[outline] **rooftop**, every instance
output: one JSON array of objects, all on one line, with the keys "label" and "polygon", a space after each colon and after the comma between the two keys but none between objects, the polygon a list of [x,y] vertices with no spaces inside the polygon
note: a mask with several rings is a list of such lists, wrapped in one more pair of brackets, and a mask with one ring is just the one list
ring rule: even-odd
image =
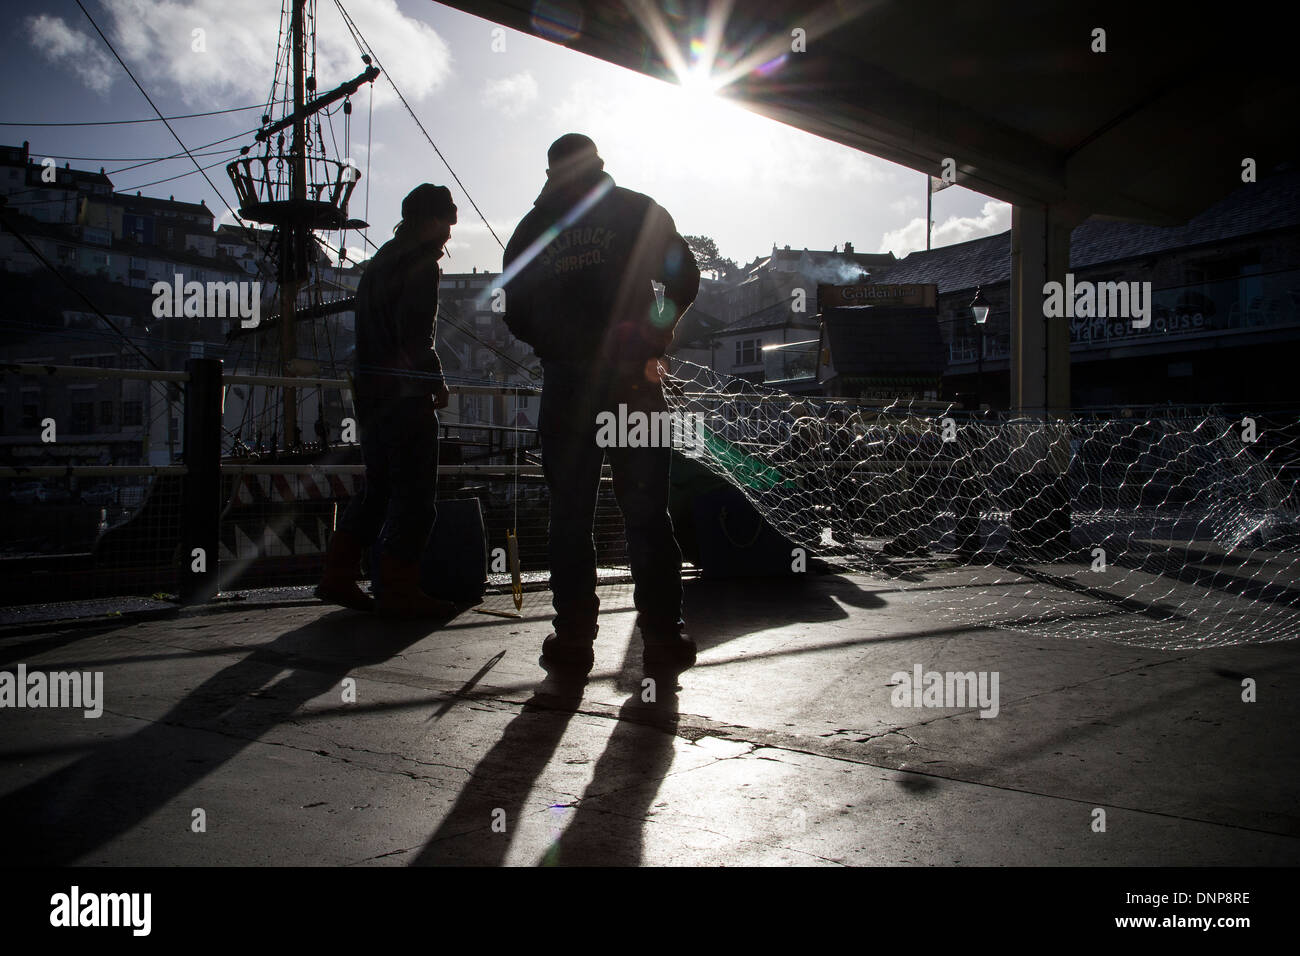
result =
[{"label": "rooftop", "polygon": [[133,207],[170,209],[210,219],[214,218],[211,211],[204,202],[197,204],[174,200],[174,196],[164,199],[146,196],[115,192],[109,200],[112,204],[130,208]]},{"label": "rooftop", "polygon": [[[1247,236],[1300,226],[1300,171],[1272,176],[1244,186],[1181,226],[1164,227],[1091,219],[1072,230],[1070,268],[1078,269]],[[912,252],[882,274],[882,280],[890,283],[921,282],[937,284],[939,293],[972,290],[977,286],[1010,281],[1010,230],[1000,233],[926,251]]]},{"label": "rooftop", "polygon": [[784,300],[772,304],[740,318],[723,328],[716,330],[715,335],[731,334],[737,332],[771,328],[781,328],[794,324],[802,324],[816,329],[816,318],[810,315],[796,313],[791,310],[790,302]]}]

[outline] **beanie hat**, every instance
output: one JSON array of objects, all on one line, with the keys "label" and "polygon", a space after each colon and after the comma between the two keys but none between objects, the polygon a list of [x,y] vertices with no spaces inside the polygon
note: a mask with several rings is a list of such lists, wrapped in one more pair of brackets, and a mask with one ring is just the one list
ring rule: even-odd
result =
[{"label": "beanie hat", "polygon": [[401,212],[403,221],[416,221],[437,218],[453,224],[457,223],[457,208],[452,200],[450,190],[446,187],[423,183],[411,191],[402,201]]}]

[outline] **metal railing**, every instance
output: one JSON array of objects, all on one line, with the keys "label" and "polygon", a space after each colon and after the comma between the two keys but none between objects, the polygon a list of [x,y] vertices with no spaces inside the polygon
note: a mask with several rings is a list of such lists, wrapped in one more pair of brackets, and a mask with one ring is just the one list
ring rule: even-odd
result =
[{"label": "metal railing", "polygon": [[[175,404],[182,418],[174,457],[152,464],[107,464],[93,460],[98,449],[122,450],[120,438],[59,433],[57,442],[43,444],[39,427],[4,444],[0,468],[0,601],[9,604],[120,594],[177,593],[183,601],[203,601],[221,587],[313,582],[318,576],[323,549],[350,497],[360,492],[364,470],[357,444],[314,445],[300,453],[283,449],[232,460],[222,458],[234,432],[222,425],[230,386],[272,389],[292,385],[351,391],[351,382],[342,378],[264,375],[223,369],[220,360],[193,358],[182,371],[56,365],[42,362],[3,363],[0,370],[31,381],[80,380],[161,382],[181,392],[168,395],[165,412]],[[440,424],[444,460],[438,472],[439,498],[475,496],[483,503],[490,543],[504,543],[506,529],[516,532],[525,569],[546,567],[546,497],[534,427],[459,421]],[[623,564],[622,523],[605,467],[597,513],[597,543],[603,564]],[[536,384],[453,384],[456,392],[496,396],[537,393]],[[126,436],[146,448],[151,424],[143,423]],[[50,462],[51,454],[67,456],[67,462]]]}]

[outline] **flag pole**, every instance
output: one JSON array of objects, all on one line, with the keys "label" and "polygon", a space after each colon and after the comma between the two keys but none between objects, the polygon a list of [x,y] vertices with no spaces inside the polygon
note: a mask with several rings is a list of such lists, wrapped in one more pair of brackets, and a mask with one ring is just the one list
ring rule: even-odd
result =
[{"label": "flag pole", "polygon": [[926,225],[927,240],[926,249],[928,252],[931,248],[932,216],[932,207],[933,185],[931,177],[927,174],[927,202]]}]

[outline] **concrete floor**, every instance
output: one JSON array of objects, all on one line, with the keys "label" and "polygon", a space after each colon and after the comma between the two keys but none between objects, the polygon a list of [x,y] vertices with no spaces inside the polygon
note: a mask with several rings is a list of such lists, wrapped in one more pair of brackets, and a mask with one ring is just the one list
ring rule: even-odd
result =
[{"label": "concrete floor", "polygon": [[[520,620],[467,611],[442,627],[391,622],[303,601],[88,628],[30,625],[0,637],[0,669],[103,671],[104,716],[87,720],[79,710],[3,710],[0,800],[8,863],[413,865],[417,864],[1294,865],[1300,862],[1300,698],[1300,645],[1296,641],[1172,652],[946,623],[940,609],[959,572],[945,572],[920,589],[852,575],[687,584],[688,619],[701,649],[699,663],[646,701],[629,585],[604,586],[596,667],[586,685],[548,676],[538,663],[540,643],[549,630],[549,593],[529,593]],[[924,671],[998,672],[1001,712],[986,720],[973,708],[896,708],[890,676],[919,664]],[[1257,682],[1257,703],[1241,701],[1245,676]],[[344,701],[344,678],[355,679],[355,701]],[[194,832],[195,811],[202,809],[207,828]],[[1105,810],[1105,832],[1095,830],[1097,808]],[[483,606],[510,609],[508,595]]]}]

